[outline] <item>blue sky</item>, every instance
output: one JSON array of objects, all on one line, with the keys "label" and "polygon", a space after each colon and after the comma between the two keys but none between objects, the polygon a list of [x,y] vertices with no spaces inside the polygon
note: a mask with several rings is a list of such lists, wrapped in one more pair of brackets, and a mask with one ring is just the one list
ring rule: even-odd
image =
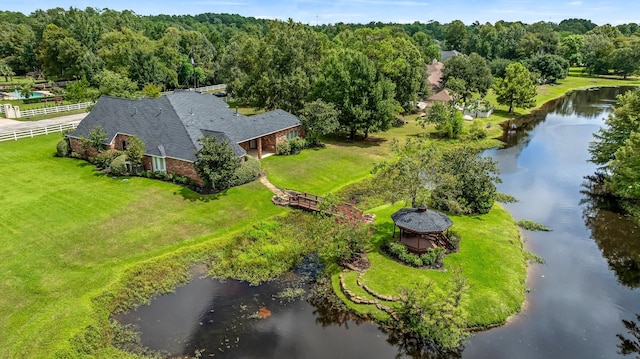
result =
[{"label": "blue sky", "polygon": [[251,0],[138,0],[134,1],[114,0],[109,1],[81,0],[46,1],[42,0],[0,0],[0,10],[18,11],[28,14],[37,9],[47,9],[55,7],[68,8],[72,6],[79,8],[93,7],[120,10],[129,9],[140,15],[157,14],[197,14],[206,12],[221,13],[234,13],[246,16],[285,20],[290,17],[296,21],[310,24],[343,22],[366,23],[373,21],[411,23],[415,21],[426,22],[434,20],[444,23],[457,19],[469,24],[475,21],[493,23],[499,20],[531,22],[544,21],[558,22],[567,18],[586,18],[600,25],[607,23],[615,25],[622,23],[640,23],[640,1],[636,0],[439,0],[269,0],[265,1]]}]

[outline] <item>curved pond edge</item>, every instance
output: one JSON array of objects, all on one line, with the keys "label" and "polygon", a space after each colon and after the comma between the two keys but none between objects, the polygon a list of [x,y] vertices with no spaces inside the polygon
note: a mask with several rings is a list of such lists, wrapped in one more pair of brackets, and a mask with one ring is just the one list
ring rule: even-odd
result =
[{"label": "curved pond edge", "polygon": [[[394,302],[378,300],[368,292],[372,291],[383,297],[390,298],[397,298],[402,287],[410,287],[431,281],[437,286],[442,286],[449,281],[454,271],[458,268],[471,286],[463,303],[463,307],[468,313],[468,326],[470,331],[479,331],[503,325],[520,312],[525,304],[528,260],[522,239],[522,234],[510,213],[497,202],[488,214],[469,216],[451,216],[456,231],[461,234],[460,251],[445,256],[445,270],[427,270],[406,266],[390,258],[378,248],[385,238],[391,236],[392,226],[389,214],[400,207],[387,205],[372,210],[376,215],[376,223],[377,229],[374,240],[375,247],[367,253],[372,266],[363,274],[353,271],[335,273],[331,276],[334,290],[348,308],[358,315],[372,318],[380,323],[390,323],[391,317],[375,305],[370,304],[356,303],[349,299],[349,294],[354,294],[359,298],[393,307]],[[349,293],[345,293],[344,286],[348,288]],[[341,276],[345,285],[341,285]]]}]

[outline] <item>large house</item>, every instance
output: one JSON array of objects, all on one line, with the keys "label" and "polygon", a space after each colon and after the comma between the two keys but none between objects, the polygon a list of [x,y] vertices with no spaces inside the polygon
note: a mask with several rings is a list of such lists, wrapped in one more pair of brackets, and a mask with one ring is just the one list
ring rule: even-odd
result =
[{"label": "large house", "polygon": [[[212,95],[189,91],[177,91],[158,98],[146,98],[134,100],[103,96],[73,132],[68,134],[73,152],[81,154],[86,150],[81,144],[81,139],[88,137],[89,131],[100,126],[107,132],[106,148],[125,150],[130,137],[137,136],[144,142],[146,148],[143,163],[145,170],[173,173],[189,177],[201,182],[193,165],[196,160],[195,153],[201,146],[198,140],[205,136],[212,136],[227,142],[237,156],[242,157],[249,154],[261,159],[265,154],[276,152],[276,145],[280,142],[301,135],[300,119],[284,110],[277,110],[253,116],[245,116],[229,108],[224,101]],[[95,156],[96,152],[88,155]]]}]

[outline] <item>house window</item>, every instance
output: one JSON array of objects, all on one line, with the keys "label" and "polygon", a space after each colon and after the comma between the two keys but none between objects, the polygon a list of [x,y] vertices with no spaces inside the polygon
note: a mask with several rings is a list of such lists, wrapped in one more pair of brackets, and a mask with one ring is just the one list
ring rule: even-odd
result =
[{"label": "house window", "polygon": [[289,132],[288,132],[286,136],[287,141],[288,140],[292,140],[291,139],[298,136],[298,132],[297,130],[293,130]]},{"label": "house window", "polygon": [[122,143],[122,150],[125,151],[126,151],[128,146],[128,142],[125,140],[123,140]]},{"label": "house window", "polygon": [[257,140],[253,139],[255,140],[250,140],[249,143],[249,148],[252,149],[257,149]]},{"label": "house window", "polygon": [[166,173],[166,161],[164,157],[160,157],[152,156],[152,159],[153,171]]}]

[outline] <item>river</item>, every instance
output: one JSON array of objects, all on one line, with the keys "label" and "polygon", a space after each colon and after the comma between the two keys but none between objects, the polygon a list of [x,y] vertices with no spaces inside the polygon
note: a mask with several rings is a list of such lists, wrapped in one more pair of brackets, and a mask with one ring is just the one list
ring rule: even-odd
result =
[{"label": "river", "polygon": [[[485,152],[498,161],[503,181],[498,190],[515,196],[520,202],[505,205],[516,219],[530,219],[550,227],[552,232],[523,232],[527,249],[542,257],[546,263],[531,265],[527,285],[530,290],[524,310],[505,326],[475,334],[467,343],[462,358],[625,358],[619,351],[624,339],[640,344],[640,330],[634,335],[628,330],[640,320],[640,226],[608,209],[606,202],[585,192],[585,177],[594,173],[596,166],[586,161],[589,157],[587,149],[593,133],[599,129],[622,89],[603,88],[598,90],[576,91],[559,100],[551,102],[527,121],[517,121],[503,136],[508,147]],[[298,298],[290,300],[280,294],[286,288],[301,286],[276,281],[256,288],[237,281],[220,282],[210,279],[198,279],[168,295],[157,297],[151,304],[117,317],[121,322],[135,324],[141,332],[142,343],[169,356],[194,355],[199,348],[201,357],[236,358],[381,358],[405,357],[384,332],[371,323],[339,315]]]}]

